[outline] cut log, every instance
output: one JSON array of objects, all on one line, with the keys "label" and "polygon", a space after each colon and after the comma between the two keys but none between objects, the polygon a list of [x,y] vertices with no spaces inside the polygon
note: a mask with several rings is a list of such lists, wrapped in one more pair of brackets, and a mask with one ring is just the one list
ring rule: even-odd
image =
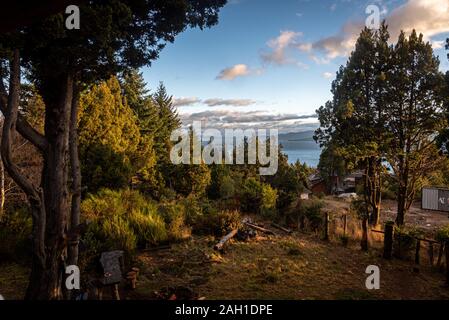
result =
[{"label": "cut log", "polygon": [[293,233],[292,232],[292,230],[285,228],[275,223],[272,223],[271,226],[275,228],[283,231],[289,234]]},{"label": "cut log", "polygon": [[232,232],[222,238],[219,243],[215,245],[214,249],[218,251],[224,250],[223,249],[224,245],[231,239],[238,234],[238,229],[234,229]]},{"label": "cut log", "polygon": [[272,231],[258,226],[248,222],[243,223],[250,228],[257,230],[264,233],[272,235],[277,235]]}]

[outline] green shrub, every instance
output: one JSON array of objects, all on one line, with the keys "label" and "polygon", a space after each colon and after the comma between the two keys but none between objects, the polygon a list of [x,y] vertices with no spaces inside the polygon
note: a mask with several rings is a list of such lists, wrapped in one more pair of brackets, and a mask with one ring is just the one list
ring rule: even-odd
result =
[{"label": "green shrub", "polygon": [[447,226],[442,227],[437,231],[436,236],[436,240],[440,242],[445,242],[449,240],[449,225],[445,225]]},{"label": "green shrub", "polygon": [[222,236],[239,227],[241,222],[241,218],[238,211],[220,211],[222,212],[208,214],[204,214],[199,217],[196,222],[193,229],[195,233],[200,234],[209,235]]},{"label": "green shrub", "polygon": [[156,245],[158,242],[165,241],[168,237],[166,227],[163,218],[153,212],[146,211],[142,212],[138,210],[133,210],[129,217],[129,222],[130,226],[136,234],[137,236],[138,243],[143,246],[146,244]]},{"label": "green shrub", "polygon": [[393,246],[394,256],[401,259],[411,259],[414,255],[415,250],[417,241],[416,237],[422,237],[422,232],[415,228],[408,229],[396,227],[394,234],[394,241]]},{"label": "green shrub", "polygon": [[183,240],[190,237],[191,232],[190,228],[186,226],[185,219],[185,208],[182,204],[168,203],[159,206],[158,212],[163,218],[166,224],[170,240],[174,241],[178,241]]},{"label": "green shrub", "polygon": [[123,250],[128,252],[132,252],[136,249],[137,245],[137,237],[134,231],[131,227],[128,221],[125,220],[124,217],[117,216],[113,216],[108,218],[101,221],[101,224],[96,224],[97,233],[105,243],[105,249],[110,250]]},{"label": "green shrub", "polygon": [[278,197],[277,190],[272,188],[271,186],[267,184],[263,184],[262,187],[261,194],[261,198],[260,211],[261,215],[267,218],[273,219],[276,215],[276,205]]},{"label": "green shrub", "polygon": [[323,218],[321,209],[323,208],[323,204],[322,201],[316,200],[312,200],[310,201],[306,201],[304,202],[302,207],[301,208],[302,214],[307,220],[312,231],[317,231],[322,224],[323,222]]},{"label": "green shrub", "polygon": [[103,189],[96,195],[90,195],[82,202],[82,218],[89,221],[87,233],[82,239],[86,246],[86,255],[89,257],[100,254],[102,251],[106,251],[119,249],[131,253],[139,246],[143,247],[147,245],[154,245],[168,240],[167,229],[163,217],[158,213],[155,204],[147,200],[143,195],[136,191],[128,190],[114,191]]},{"label": "green shrub", "polygon": [[31,214],[28,207],[24,206],[23,207],[15,208],[10,211],[6,211],[3,213],[2,220],[0,223],[0,261],[4,261],[8,260],[22,262],[30,257],[31,241],[32,223]]}]

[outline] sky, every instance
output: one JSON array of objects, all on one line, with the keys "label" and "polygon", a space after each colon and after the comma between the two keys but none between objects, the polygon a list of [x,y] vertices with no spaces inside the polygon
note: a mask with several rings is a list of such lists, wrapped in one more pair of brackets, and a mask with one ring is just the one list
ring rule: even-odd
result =
[{"label": "sky", "polygon": [[283,132],[298,132],[317,129],[318,123],[314,111],[331,98],[330,89],[337,70],[345,63],[368,16],[366,10],[369,5],[377,5],[382,19],[386,19],[394,41],[401,30],[409,32],[414,28],[433,44],[435,54],[440,57],[442,71],[449,70],[449,63],[443,41],[449,37],[449,0],[228,0],[228,4],[221,10],[218,25],[206,30],[189,29],[178,36],[173,44],[167,44],[156,61],[149,67],[142,70],[150,90],[162,81],[173,98],[184,125],[189,125],[196,120],[202,120],[204,126],[218,128],[276,128]]}]

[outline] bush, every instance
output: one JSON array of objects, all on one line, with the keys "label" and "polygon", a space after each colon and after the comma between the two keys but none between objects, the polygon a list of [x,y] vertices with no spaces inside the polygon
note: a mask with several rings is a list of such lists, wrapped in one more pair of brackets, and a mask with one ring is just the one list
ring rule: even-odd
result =
[{"label": "bush", "polygon": [[261,198],[260,213],[265,217],[270,218],[274,218],[276,214],[276,204],[278,196],[277,191],[267,184],[263,184],[262,187],[261,194]]},{"label": "bush", "polygon": [[436,240],[440,242],[445,242],[449,240],[449,225],[445,225],[447,226],[442,227],[437,231],[436,236]]},{"label": "bush", "polygon": [[154,245],[166,241],[168,237],[164,219],[158,214],[156,206],[137,191],[126,190],[118,191],[114,191],[103,189],[96,195],[89,195],[87,199],[82,202],[82,217],[89,222],[86,234],[82,239],[86,247],[86,255],[88,260],[92,257],[99,254],[104,251],[117,250],[123,250],[131,254],[138,246],[143,247],[147,245]]},{"label": "bush", "polygon": [[205,214],[198,217],[193,229],[195,233],[206,235],[214,235],[218,237],[225,235],[235,229],[240,228],[241,219],[240,215],[238,211],[221,211],[217,213]]},{"label": "bush", "polygon": [[307,220],[309,224],[309,226],[314,232],[317,231],[322,224],[323,223],[323,219],[321,209],[323,208],[323,204],[322,201],[316,200],[312,200],[310,201],[306,201],[304,202],[302,207],[301,208],[302,214]]},{"label": "bush", "polygon": [[409,229],[402,228],[396,227],[394,234],[394,241],[393,246],[394,256],[400,259],[411,259],[414,255],[417,241],[416,238],[422,236],[422,232],[415,228]]},{"label": "bush", "polygon": [[168,203],[159,206],[158,212],[163,218],[167,227],[169,239],[173,241],[178,241],[183,240],[191,236],[191,232],[190,228],[186,226],[185,221],[185,208],[182,204]]},{"label": "bush", "polygon": [[8,211],[4,212],[2,221],[0,223],[0,261],[12,260],[13,261],[22,262],[30,257],[31,241],[30,239],[32,230],[32,223],[31,214],[28,207],[24,206],[23,207],[15,208],[9,212]]}]

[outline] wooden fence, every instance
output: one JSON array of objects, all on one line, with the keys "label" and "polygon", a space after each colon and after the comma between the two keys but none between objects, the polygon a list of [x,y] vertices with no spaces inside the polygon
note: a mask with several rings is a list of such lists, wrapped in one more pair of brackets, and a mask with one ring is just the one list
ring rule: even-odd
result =
[{"label": "wooden fence", "polygon": [[[446,275],[446,285],[449,286],[449,240],[440,242],[432,239],[417,237],[413,237],[416,241],[416,246],[414,250],[414,266],[413,268],[415,272],[419,272],[422,264],[421,257],[424,244],[427,246],[427,254],[429,261],[429,266],[432,270],[443,271]],[[392,259],[394,254],[395,230],[393,222],[387,222],[384,227],[384,230],[368,229],[368,231],[377,234],[383,234],[383,259]],[[330,216],[329,212],[324,212],[323,223],[323,240],[328,241],[330,233]],[[343,233],[343,237],[347,237],[348,219],[347,213],[341,216]],[[435,249],[438,249],[438,254],[436,264],[435,261]]]}]

